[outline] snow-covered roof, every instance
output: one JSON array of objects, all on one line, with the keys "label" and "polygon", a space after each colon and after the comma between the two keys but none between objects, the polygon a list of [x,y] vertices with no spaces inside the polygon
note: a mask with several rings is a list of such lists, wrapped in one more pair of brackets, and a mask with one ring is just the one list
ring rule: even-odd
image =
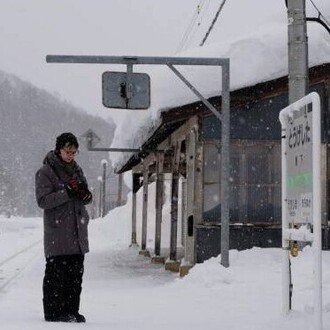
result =
[{"label": "snow-covered roof", "polygon": [[[218,25],[210,44],[200,47],[192,48],[176,55],[187,57],[217,57],[230,59],[230,89],[235,90],[288,75],[287,16],[284,1],[253,0],[246,3],[230,1],[227,7],[223,9],[223,16]],[[197,97],[166,67],[160,66],[151,68],[139,67],[138,71],[147,72],[151,78],[151,106],[149,110],[137,112],[128,112],[125,120],[117,127],[112,145],[112,147],[121,147],[136,148],[141,146],[159,125],[160,113],[177,106],[197,101]],[[192,84],[207,98],[221,94],[221,68],[215,67],[195,67],[177,67]],[[330,62],[330,36],[322,26],[314,23],[308,23],[309,67]],[[121,154],[111,155],[113,163],[117,168],[123,165],[132,154]],[[323,10],[330,14],[330,3],[323,5]],[[237,9],[240,14],[245,11],[246,15],[237,20]],[[241,26],[238,33],[237,24]],[[247,22],[251,22],[249,26],[245,26]]]}]

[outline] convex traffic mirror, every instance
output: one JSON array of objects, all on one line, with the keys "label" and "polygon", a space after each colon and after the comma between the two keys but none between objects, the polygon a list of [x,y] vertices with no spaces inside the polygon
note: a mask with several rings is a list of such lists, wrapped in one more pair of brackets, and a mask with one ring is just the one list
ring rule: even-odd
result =
[{"label": "convex traffic mirror", "polygon": [[150,78],[148,74],[142,73],[113,72],[104,72],[102,76],[102,95],[103,105],[108,108],[129,109],[148,109],[150,106]]}]

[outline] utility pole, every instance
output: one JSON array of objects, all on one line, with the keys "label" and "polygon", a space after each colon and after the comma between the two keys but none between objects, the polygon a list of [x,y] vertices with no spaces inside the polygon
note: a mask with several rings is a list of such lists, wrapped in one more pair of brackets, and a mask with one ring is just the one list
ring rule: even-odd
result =
[{"label": "utility pole", "polygon": [[308,53],[307,30],[306,23],[305,0],[287,0],[288,9],[288,61],[289,83],[289,105],[306,95],[308,90]]},{"label": "utility pole", "polygon": [[[288,56],[289,104],[291,104],[299,100],[307,94],[308,90],[308,46],[307,37],[306,14],[305,8],[306,2],[305,0],[287,0],[288,26]],[[284,259],[284,269],[288,270],[283,273],[283,296],[283,310],[286,312],[291,309],[293,286],[291,276],[291,266],[289,248],[289,242],[282,237],[282,245],[285,254]]]}]

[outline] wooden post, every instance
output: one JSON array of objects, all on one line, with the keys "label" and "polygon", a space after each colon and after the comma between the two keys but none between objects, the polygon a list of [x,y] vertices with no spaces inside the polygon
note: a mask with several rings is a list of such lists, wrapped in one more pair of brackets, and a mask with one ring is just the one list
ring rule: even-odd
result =
[{"label": "wooden post", "polygon": [[102,186],[103,188],[102,180],[102,176],[100,176],[97,178],[99,182],[99,198],[98,213],[99,217],[102,217]]},{"label": "wooden post", "polygon": [[181,198],[181,206],[182,204],[181,211],[181,243],[183,247],[185,244],[185,235],[187,230],[186,229],[186,222],[185,220],[187,216],[186,210],[187,208],[187,186],[186,179],[182,179],[181,186],[182,195]]},{"label": "wooden post", "polygon": [[187,149],[186,159],[187,169],[187,216],[185,220],[186,222],[185,244],[184,255],[185,264],[180,266],[180,276],[184,276],[188,273],[190,268],[194,265],[195,261],[195,253],[194,249],[195,245],[195,230],[194,207],[194,194],[195,178],[194,174],[195,170],[195,146],[197,137],[196,136],[196,132],[193,128],[189,133],[187,137],[186,145]]},{"label": "wooden post", "polygon": [[156,165],[157,169],[156,180],[156,203],[155,208],[156,206],[155,227],[155,254],[152,258],[153,263],[165,263],[164,257],[161,257],[161,234],[162,216],[163,200],[164,178],[163,168],[164,164],[164,153],[159,152],[157,155],[157,161]]},{"label": "wooden post", "polygon": [[203,185],[202,176],[202,169],[203,165],[202,160],[202,144],[199,140],[199,127],[198,122],[190,131],[187,137],[187,143],[186,141],[187,151],[186,155],[187,163],[187,218],[184,220],[188,223],[186,225],[184,258],[185,262],[184,264],[180,265],[180,276],[186,275],[191,267],[196,263],[196,225],[202,222]]},{"label": "wooden post", "polygon": [[248,203],[248,199],[247,170],[247,156],[246,152],[243,147],[243,150],[239,164],[239,177],[240,191],[238,203],[239,211],[239,222],[246,223],[247,221],[247,214],[248,210],[247,207]]},{"label": "wooden post", "polygon": [[139,253],[140,255],[149,256],[151,256],[149,252],[146,248],[147,234],[147,226],[148,206],[148,181],[149,171],[148,166],[144,166],[143,173],[143,200],[142,221],[142,233],[141,246],[141,250]]},{"label": "wooden post", "polygon": [[118,188],[117,203],[117,207],[121,206],[122,204],[122,196],[123,180],[123,175],[121,172],[118,176]]},{"label": "wooden post", "polygon": [[179,178],[179,174],[180,158],[182,141],[178,141],[174,149],[174,154],[172,163],[172,167],[173,173],[172,173],[171,196],[171,225],[170,248],[170,253],[169,260],[166,262],[165,269],[173,271],[179,271],[180,264],[177,260],[177,233],[178,211],[178,198]]},{"label": "wooden post", "polygon": [[102,217],[105,217],[107,213],[106,195],[106,178],[107,166],[108,162],[104,159],[102,161],[103,172],[102,170]]},{"label": "wooden post", "polygon": [[136,201],[136,197],[139,186],[139,175],[134,173],[132,175],[133,186],[132,193],[132,231],[131,242],[131,246],[137,246],[137,242],[136,238],[137,234],[136,227],[136,216],[137,212]]},{"label": "wooden post", "polygon": [[171,229],[170,250],[170,260],[176,261],[177,259],[177,231],[178,209],[178,189],[179,177],[179,173],[175,172],[172,176],[172,180],[171,199]]}]

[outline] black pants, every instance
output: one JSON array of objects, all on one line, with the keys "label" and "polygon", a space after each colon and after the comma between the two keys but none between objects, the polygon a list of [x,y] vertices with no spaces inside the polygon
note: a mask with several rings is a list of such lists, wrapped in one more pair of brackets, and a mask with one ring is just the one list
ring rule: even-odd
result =
[{"label": "black pants", "polygon": [[63,255],[46,258],[46,265],[45,274],[43,282],[43,302],[45,318],[51,318],[69,314],[76,314],[79,310],[80,298],[82,279],[84,268],[84,255],[79,254],[75,255]]}]

